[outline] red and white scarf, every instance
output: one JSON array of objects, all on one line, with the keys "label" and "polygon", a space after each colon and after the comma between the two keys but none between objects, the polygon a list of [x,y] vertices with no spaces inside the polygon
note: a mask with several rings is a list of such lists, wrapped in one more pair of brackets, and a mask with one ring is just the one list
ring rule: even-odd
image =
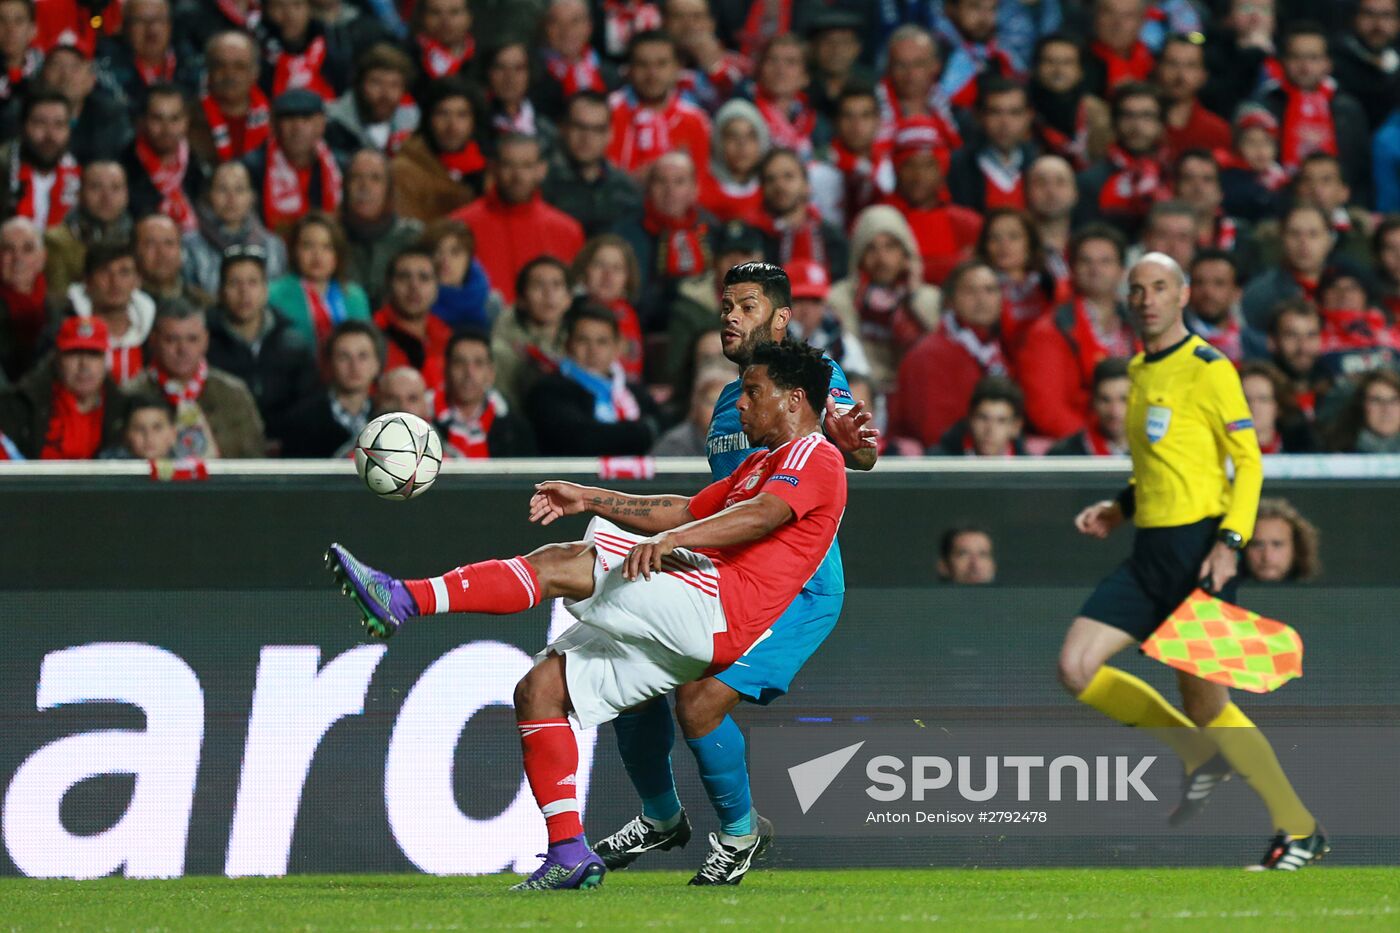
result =
[{"label": "red and white scarf", "polygon": [[1099,207],[1103,213],[1144,217],[1154,202],[1167,199],[1171,196],[1170,186],[1166,184],[1166,173],[1158,153],[1132,155],[1116,143],[1107,150],[1106,157],[1115,170],[1106,181],[1099,194]]},{"label": "red and white scarf", "polygon": [[[936,84],[931,89],[925,102],[927,113],[924,117],[934,123],[942,138],[946,147],[951,151],[961,148],[963,141],[957,126],[951,107]],[[890,78],[885,77],[876,85],[876,94],[882,121],[880,135],[881,141],[892,141],[901,121],[911,116],[901,106]]]},{"label": "red and white scarf", "polygon": [[666,216],[657,211],[648,200],[644,206],[643,228],[656,239],[655,274],[669,279],[682,278],[699,274],[709,267],[708,225],[699,220],[698,209],[693,208],[681,218]]},{"label": "red and white scarf", "polygon": [[493,127],[503,134],[515,134],[529,136],[538,136],[538,129],[535,108],[528,98],[521,101],[518,112],[513,116],[508,113],[502,108],[494,113],[492,119]]},{"label": "red and white scarf", "polygon": [[[754,103],[768,127],[774,147],[792,149],[805,159],[810,156],[812,149],[811,136],[816,124],[816,114],[804,93],[799,92],[793,106],[784,108],[763,93],[759,92],[755,94]],[[761,6],[761,1],[754,6]]]},{"label": "red and white scarf", "polygon": [[41,70],[43,63],[43,55],[38,49],[31,46],[25,49],[20,66],[0,72],[0,100],[9,100],[24,83]]},{"label": "red and white scarf", "polygon": [[577,60],[570,62],[557,52],[548,49],[543,52],[545,65],[549,73],[561,86],[564,98],[568,99],[581,90],[591,90],[601,93],[605,91],[606,87],[600,68],[600,60],[596,50],[590,47]]},{"label": "red and white scarf", "polygon": [[270,108],[267,97],[256,85],[250,91],[249,106],[244,118],[244,131],[241,146],[236,148],[233,143],[229,121],[215,100],[206,92],[201,98],[201,106],[210,130],[219,162],[226,162],[258,149],[270,136]]},{"label": "red and white scarf", "polygon": [[240,11],[233,0],[216,0],[217,7],[228,21],[236,26],[249,31],[255,30],[261,22],[262,16],[260,0],[249,0],[247,13]]},{"label": "red and white scarf", "polygon": [[604,26],[604,50],[611,58],[622,58],[633,36],[642,32],[659,29],[662,24],[661,13],[655,4],[646,0],[604,0],[603,6]]},{"label": "red and white scarf", "polygon": [[157,364],[153,362],[148,371],[161,390],[164,396],[177,411],[187,405],[196,404],[203,392],[208,376],[209,369],[207,361],[201,360],[199,366],[188,380],[179,379],[166,372]]},{"label": "red and white scarf", "polygon": [[136,155],[152,184],[163,198],[158,210],[176,222],[182,232],[194,231],[198,226],[197,214],[184,189],[184,184],[190,160],[190,148],[187,141],[181,140],[173,160],[164,160],[152,148],[143,133],[138,134],[135,146]]},{"label": "red and white scarf", "polygon": [[[70,209],[77,205],[81,180],[81,168],[71,154],[65,152],[53,172],[55,177],[48,195],[47,213],[44,219],[46,228],[56,226],[62,222]],[[10,164],[9,183],[12,204],[15,215],[37,220],[40,215],[35,200],[34,177],[41,174],[34,167],[20,158],[19,146],[15,146]]]},{"label": "red and white scarf", "polygon": [[984,334],[969,325],[964,325],[957,321],[954,314],[944,314],[942,320],[945,335],[969,354],[986,375],[1004,376],[1008,371],[1000,342],[993,333]]},{"label": "red and white scarf", "polygon": [[628,120],[623,128],[621,138],[614,137],[614,143],[619,146],[619,157],[616,162],[624,168],[643,165],[672,150],[671,132],[673,125],[680,113],[682,104],[679,95],[674,93],[657,109],[638,102],[633,103],[630,93],[621,95],[623,99],[620,105],[616,96],[613,101],[614,112],[618,112],[621,107]]},{"label": "red and white scarf", "polygon": [[860,211],[876,202],[883,192],[879,182],[879,175],[889,160],[891,145],[888,141],[876,141],[869,156],[858,155],[844,146],[839,139],[834,139],[830,145],[831,163],[842,173],[844,194],[844,215],[849,223],[853,224]]},{"label": "red and white scarf", "polygon": [[479,173],[485,169],[487,162],[476,141],[469,141],[466,147],[455,153],[438,153],[436,157],[450,178],[455,182],[460,182],[468,176]]},{"label": "red and white scarf", "polygon": [[768,219],[765,232],[778,241],[779,264],[785,266],[797,260],[810,260],[824,267],[827,265],[827,256],[822,235],[822,216],[815,206],[808,205],[802,220],[794,224],[778,219]]},{"label": "red and white scarf", "polygon": [[457,407],[445,407],[438,415],[438,425],[444,428],[448,445],[464,457],[474,459],[484,459],[490,457],[488,441],[490,431],[497,418],[507,415],[510,410],[505,399],[493,388],[486,393],[480,413],[468,419]]},{"label": "red and white scarf", "polygon": [[1216,219],[1204,245],[1227,251],[1233,251],[1238,241],[1238,223],[1232,218],[1224,214],[1223,211],[1218,211]]},{"label": "red and white scarf", "polygon": [[892,287],[873,284],[862,271],[859,276],[854,302],[860,321],[860,334],[867,342],[890,346],[900,353],[911,346],[927,332],[925,325],[910,309],[911,291],[906,281]]},{"label": "red and white scarf", "polygon": [[275,230],[283,224],[298,219],[310,209],[310,192],[313,172],[319,170],[321,198],[319,208],[334,214],[340,206],[342,195],[341,173],[328,146],[323,142],[318,143],[315,152],[316,163],[309,169],[303,170],[293,167],[272,136],[267,145],[267,159],[263,189],[263,206],[265,223],[270,230]]},{"label": "red and white scarf", "polygon": [[140,79],[145,87],[149,87],[158,83],[168,83],[174,81],[177,67],[177,60],[174,50],[168,48],[160,65],[153,66],[139,58],[134,59],[134,65]]},{"label": "red and white scarf", "polygon": [[1090,44],[1090,50],[1105,66],[1107,74],[1106,91],[1111,91],[1120,84],[1129,81],[1147,81],[1151,76],[1157,64],[1150,49],[1141,41],[1136,42],[1128,56],[1124,57],[1103,43],[1096,41]]},{"label": "red and white scarf", "polygon": [[743,26],[738,35],[741,53],[750,58],[755,58],[772,39],[791,32],[793,0],[752,0]]},{"label": "red and white scarf", "polygon": [[1010,165],[1005,163],[989,148],[981,151],[977,158],[977,165],[984,180],[984,209],[1008,208],[1023,210],[1026,206],[1024,188],[1024,152],[1019,149],[1015,150]]},{"label": "red and white scarf", "polygon": [[460,54],[455,54],[446,46],[431,37],[418,36],[417,40],[420,48],[420,61],[425,72],[432,80],[457,74],[465,64],[471,61],[475,54],[475,39],[469,34],[464,41],[463,50]]},{"label": "red and white scarf", "polygon": [[275,53],[273,61],[273,98],[290,89],[310,89],[326,100],[333,100],[336,96],[333,89],[325,79],[321,71],[327,55],[326,39],[322,36],[316,36],[301,53],[292,53],[283,48]]},{"label": "red and white scarf", "polygon": [[1332,112],[1332,102],[1337,90],[1336,82],[1330,77],[1326,77],[1315,91],[1306,91],[1294,85],[1285,78],[1280,78],[1278,83],[1286,95],[1286,105],[1280,129],[1280,160],[1286,169],[1296,169],[1307,156],[1319,152],[1334,156],[1338,154],[1336,133]]}]

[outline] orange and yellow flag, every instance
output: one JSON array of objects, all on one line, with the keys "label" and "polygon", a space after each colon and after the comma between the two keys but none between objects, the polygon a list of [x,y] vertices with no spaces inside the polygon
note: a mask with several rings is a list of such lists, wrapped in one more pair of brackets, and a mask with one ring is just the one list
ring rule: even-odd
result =
[{"label": "orange and yellow flag", "polygon": [[1198,588],[1179,606],[1142,646],[1143,653],[1168,665],[1203,679],[1230,687],[1257,693],[1271,692],[1302,673],[1303,644],[1297,632],[1284,623],[1266,618],[1213,596]]}]

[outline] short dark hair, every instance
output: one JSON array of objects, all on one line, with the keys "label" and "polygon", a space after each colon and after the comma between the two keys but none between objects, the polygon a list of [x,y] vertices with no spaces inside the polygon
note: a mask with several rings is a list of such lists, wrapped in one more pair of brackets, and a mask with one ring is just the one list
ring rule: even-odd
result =
[{"label": "short dark hair", "polygon": [[989,541],[993,540],[990,531],[983,526],[971,524],[960,524],[946,529],[940,537],[939,546],[939,555],[942,560],[946,561],[951,557],[953,548],[958,538],[968,534],[979,534],[985,536]]},{"label": "short dark hair", "polygon": [[450,361],[456,347],[463,343],[478,343],[485,347],[488,358],[494,362],[494,355],[491,344],[491,338],[488,332],[479,328],[467,326],[455,331],[446,345],[444,353],[444,362]]},{"label": "short dark hair", "polygon": [[806,163],[800,154],[791,148],[781,147],[775,147],[767,152],[760,161],[757,167],[757,174],[760,181],[773,161],[782,158],[787,158],[792,160],[797,164],[805,179],[808,173]]},{"label": "short dark hair", "polygon": [[176,411],[173,404],[162,394],[142,391],[132,394],[126,416],[126,422],[128,426],[136,413],[143,410],[157,410],[163,413],[174,423],[176,416]]},{"label": "short dark hair", "polygon": [[819,415],[824,411],[830,388],[832,366],[821,351],[791,338],[787,338],[782,341],[764,342],[755,347],[750,366],[765,366],[770,380],[779,388],[785,390],[802,389],[812,412]]},{"label": "short dark hair", "polygon": [[221,287],[225,284],[230,270],[235,266],[241,263],[248,263],[256,265],[266,279],[266,268],[268,259],[266,251],[260,246],[253,244],[236,244],[224,250],[221,258],[219,276],[219,283]]},{"label": "short dark hair", "polygon": [[1029,104],[1029,92],[1025,85],[997,74],[989,73],[978,79],[978,94],[975,106],[976,113],[982,113],[986,111],[988,101],[993,96],[1012,93],[1020,93]]},{"label": "short dark hair", "polygon": [[1116,123],[1119,118],[1123,104],[1127,99],[1137,97],[1149,97],[1154,101],[1158,109],[1159,116],[1163,115],[1166,109],[1163,102],[1162,93],[1156,85],[1141,81],[1127,81],[1117,86],[1111,93],[1110,101],[1111,107],[1111,120]]},{"label": "short dark hair", "polygon": [[725,288],[739,284],[749,283],[758,284],[774,309],[791,306],[791,282],[785,271],[778,265],[764,261],[750,261],[733,266],[725,275],[723,284]]},{"label": "short dark hair", "polygon": [[1071,237],[1068,249],[1068,258],[1072,265],[1077,259],[1080,251],[1086,243],[1097,240],[1107,241],[1114,247],[1120,264],[1125,264],[1127,245],[1125,237],[1117,228],[1102,222],[1091,222],[1083,226]]},{"label": "short dark hair", "polygon": [[606,108],[610,107],[607,96],[600,92],[586,88],[575,93],[569,97],[565,103],[564,111],[566,115],[570,114],[574,105],[578,103],[585,103]]},{"label": "short dark hair", "polygon": [[67,96],[57,89],[41,85],[29,91],[24,97],[21,109],[21,124],[27,122],[34,110],[43,105],[50,104],[61,104],[71,118],[72,110],[72,105]]},{"label": "short dark hair", "polygon": [[1024,418],[1024,393],[1014,381],[1002,376],[988,375],[980,379],[975,387],[967,410],[969,417],[983,402],[1004,402],[1010,405],[1018,418]]},{"label": "short dark hair", "polygon": [[1300,175],[1302,171],[1310,165],[1322,162],[1327,163],[1337,168],[1340,173],[1341,167],[1341,161],[1337,156],[1324,152],[1318,151],[1309,154],[1300,161],[1298,170]]},{"label": "short dark hair", "polygon": [[950,301],[960,285],[962,280],[965,276],[978,269],[986,269],[996,274],[995,269],[985,259],[975,257],[963,261],[957,264],[946,277],[942,289],[945,301]]},{"label": "short dark hair", "polygon": [[1238,262],[1231,252],[1217,248],[1212,247],[1198,250],[1191,261],[1188,272],[1193,278],[1197,267],[1206,262],[1225,262],[1230,268],[1237,284],[1240,279],[1240,271]]},{"label": "short dark hair", "polygon": [[1207,162],[1216,167],[1219,175],[1219,165],[1214,154],[1210,150],[1199,147],[1193,147],[1182,151],[1177,157],[1173,165],[1173,176],[1178,175],[1182,166],[1189,160],[1198,160]]},{"label": "short dark hair", "polygon": [[1272,310],[1268,324],[1267,332],[1269,336],[1276,337],[1283,318],[1290,315],[1316,318],[1321,324],[1321,313],[1314,303],[1303,297],[1296,297],[1279,301]]},{"label": "short dark hair", "polygon": [[1163,44],[1159,57],[1164,54],[1167,47],[1174,45],[1184,45],[1199,50],[1204,58],[1205,46],[1204,37],[1198,33],[1187,33],[1177,32],[1168,36]]},{"label": "short dark hair", "polygon": [[347,336],[360,335],[368,337],[373,345],[381,368],[385,362],[386,350],[383,335],[379,329],[370,322],[358,319],[347,319],[335,325],[326,338],[322,351],[325,359],[329,360],[337,342]]},{"label": "short dark hair", "polygon": [[878,107],[879,98],[873,86],[867,83],[858,81],[848,81],[840,90],[836,98],[833,113],[839,114],[841,107],[847,100],[858,99],[868,99],[876,101]]},{"label": "short dark hair", "polygon": [[1303,36],[1312,36],[1322,39],[1326,45],[1328,38],[1328,32],[1320,23],[1314,20],[1298,20],[1289,25],[1283,32],[1278,48],[1281,56],[1286,56],[1291,43],[1295,38]]},{"label": "short dark hair", "polygon": [[1101,384],[1112,380],[1129,378],[1129,362],[1126,358],[1118,357],[1107,357],[1095,365],[1092,375],[1092,390],[1097,391]]},{"label": "short dark hair", "polygon": [[547,266],[559,269],[564,275],[566,286],[571,286],[572,282],[568,266],[557,258],[549,255],[540,255],[529,261],[522,267],[517,275],[515,285],[517,300],[523,295],[530,278],[536,269]]},{"label": "short dark hair", "polygon": [[646,44],[663,44],[668,46],[675,57],[680,60],[680,52],[678,43],[670,34],[661,29],[650,29],[635,34],[627,44],[625,60],[630,63],[639,47]]},{"label": "short dark hair", "polygon": [[145,97],[141,105],[140,113],[143,117],[149,115],[150,103],[155,97],[177,97],[183,106],[187,101],[185,92],[175,84],[168,82],[159,82],[146,89]]},{"label": "short dark hair", "polygon": [[580,324],[587,321],[604,324],[609,328],[615,338],[620,335],[620,327],[615,314],[584,296],[580,296],[572,304],[563,321],[563,330],[566,341],[571,340]]},{"label": "short dark hair", "polygon": [[88,248],[84,256],[83,269],[83,277],[87,278],[103,268],[122,259],[135,259],[134,245],[128,240],[113,242],[99,242]]},{"label": "short dark hair", "polygon": [[404,77],[405,81],[411,83],[416,75],[416,69],[411,59],[400,49],[387,41],[378,41],[371,45],[355,58],[355,84],[359,85],[364,77],[371,71],[394,71]]},{"label": "short dark hair", "polygon": [[410,257],[419,257],[427,260],[431,266],[435,262],[434,251],[420,241],[411,243],[397,251],[391,258],[386,268],[387,276],[392,277],[396,272],[400,262]]}]

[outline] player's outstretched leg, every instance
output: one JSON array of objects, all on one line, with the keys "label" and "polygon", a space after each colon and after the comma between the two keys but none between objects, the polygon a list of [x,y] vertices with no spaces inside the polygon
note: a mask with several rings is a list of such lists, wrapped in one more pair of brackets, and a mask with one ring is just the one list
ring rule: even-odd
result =
[{"label": "player's outstretched leg", "polygon": [[326,565],[340,583],[342,592],[353,600],[360,609],[363,624],[373,637],[390,638],[406,619],[418,613],[418,608],[407,588],[398,580],[361,562],[339,543],[332,543],[325,556]]},{"label": "player's outstretched leg", "polygon": [[518,729],[522,745],[524,768],[531,790],[545,818],[549,843],[541,865],[529,878],[513,886],[512,890],[588,889],[600,885],[607,870],[601,859],[591,850],[584,835],[576,789],[576,776],[579,760],[577,742],[567,716],[569,701],[562,655],[552,655],[536,665],[519,683],[514,694]]},{"label": "player's outstretched leg", "polygon": [[1194,721],[1201,723],[1232,769],[1239,773],[1265,804],[1276,832],[1264,857],[1256,868],[1267,870],[1296,870],[1322,857],[1330,848],[1318,822],[1299,798],[1283,770],[1268,740],[1249,718],[1230,700],[1227,687],[1181,673],[1178,678],[1186,711]]},{"label": "player's outstretched leg", "polygon": [[609,870],[625,868],[647,852],[668,850],[687,845],[693,830],[677,796],[670,755],[674,739],[674,726],[669,705],[663,696],[619,715],[613,722],[620,756],[627,772],[642,801],[642,812],[617,831],[597,843],[594,848]]}]

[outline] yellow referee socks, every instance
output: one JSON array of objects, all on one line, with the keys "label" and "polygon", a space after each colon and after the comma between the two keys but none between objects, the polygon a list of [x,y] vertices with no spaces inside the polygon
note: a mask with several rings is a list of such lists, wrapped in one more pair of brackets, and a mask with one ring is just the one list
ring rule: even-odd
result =
[{"label": "yellow referee socks", "polygon": [[1235,704],[1229,703],[1207,727],[1212,738],[1235,771],[1239,773],[1265,804],[1276,829],[1296,837],[1311,835],[1316,829],[1316,820],[1300,800],[1282,769],[1270,744],[1257,727]]},{"label": "yellow referee socks", "polygon": [[1216,752],[1215,744],[1181,712],[1174,707],[1155,689],[1140,678],[1108,665],[1103,665],[1077,699],[1125,725],[1152,730],[1155,736],[1172,748],[1184,764],[1187,771],[1192,771],[1212,758]]}]

